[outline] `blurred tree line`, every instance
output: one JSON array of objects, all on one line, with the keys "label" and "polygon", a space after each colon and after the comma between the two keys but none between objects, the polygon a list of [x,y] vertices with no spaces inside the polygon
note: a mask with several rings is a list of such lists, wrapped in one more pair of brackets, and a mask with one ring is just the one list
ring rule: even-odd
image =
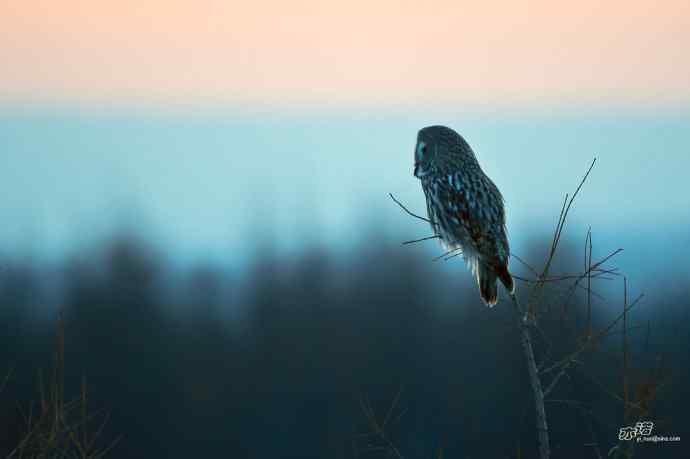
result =
[{"label": "blurred tree line", "polygon": [[[91,407],[111,413],[103,438],[123,437],[111,457],[164,457],[351,458],[382,457],[372,447],[359,401],[364,394],[382,419],[402,387],[389,435],[406,458],[431,458],[440,447],[448,458],[507,458],[536,456],[532,403],[512,310],[505,300],[491,310],[481,305],[474,283],[460,260],[432,263],[422,248],[401,248],[396,240],[384,242],[379,234],[344,257],[319,247],[306,248],[298,257],[277,256],[268,244],[257,246],[250,272],[234,273],[204,264],[181,275],[171,275],[162,256],[137,237],[122,234],[96,254],[79,255],[65,262],[61,274],[66,335],[66,388],[76,396],[82,376],[89,382]],[[13,370],[0,397],[0,454],[5,455],[22,436],[23,417],[31,400],[36,400],[37,370],[50,366],[54,350],[54,322],[36,318],[46,301],[58,301],[45,293],[43,277],[35,265],[7,260],[0,273],[0,370]],[[638,448],[636,457],[682,457],[690,449],[684,395],[690,381],[687,284],[682,294],[657,296],[634,313],[633,360],[643,380],[649,367],[664,373],[665,383],[653,405],[659,435],[681,435],[681,444],[653,444]],[[554,398],[583,401],[595,417],[565,404],[547,405],[554,458],[595,457],[587,445],[594,437],[605,451],[616,442],[622,416],[620,405],[603,389],[618,391],[620,379],[620,335],[611,335],[598,350],[583,357],[586,364],[572,370]],[[551,291],[554,315],[544,322],[542,346],[567,349],[579,340],[584,311],[582,292],[577,294],[566,321],[558,310],[561,291]],[[596,300],[594,327],[601,327],[619,312],[622,299],[614,296],[608,306]],[[561,256],[556,271],[573,272],[580,263],[574,256]],[[228,311],[242,312],[229,319]]]}]

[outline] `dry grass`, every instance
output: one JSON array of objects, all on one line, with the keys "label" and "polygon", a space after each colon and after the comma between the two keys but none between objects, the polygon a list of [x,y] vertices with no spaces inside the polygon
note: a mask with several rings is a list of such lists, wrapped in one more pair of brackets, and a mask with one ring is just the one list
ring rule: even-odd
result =
[{"label": "dry grass", "polygon": [[[103,431],[108,421],[108,415],[104,413],[91,412],[88,405],[88,390],[85,377],[81,381],[78,397],[69,401],[65,401],[65,328],[62,314],[59,313],[56,328],[54,367],[46,380],[39,372],[38,401],[31,403],[23,413],[22,438],[13,450],[8,454],[7,459],[37,459],[41,458],[90,459],[103,458],[117,445],[119,438],[104,447],[99,446]],[[11,376],[9,372],[0,389],[2,389]]]}]

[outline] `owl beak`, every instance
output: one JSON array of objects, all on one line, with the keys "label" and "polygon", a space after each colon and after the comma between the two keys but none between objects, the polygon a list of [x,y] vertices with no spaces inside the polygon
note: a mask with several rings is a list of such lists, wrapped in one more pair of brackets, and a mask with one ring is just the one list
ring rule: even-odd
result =
[{"label": "owl beak", "polygon": [[419,162],[415,162],[414,167],[414,175],[415,177],[420,178],[426,175],[424,170]]}]

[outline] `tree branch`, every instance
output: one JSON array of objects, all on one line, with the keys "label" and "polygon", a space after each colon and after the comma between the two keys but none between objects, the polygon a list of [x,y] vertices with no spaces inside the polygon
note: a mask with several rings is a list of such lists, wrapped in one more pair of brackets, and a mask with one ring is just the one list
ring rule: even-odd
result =
[{"label": "tree branch", "polygon": [[534,353],[529,329],[530,323],[527,316],[527,313],[523,311],[515,295],[511,293],[510,297],[514,305],[520,321],[520,332],[521,340],[529,374],[536,410],[536,427],[538,435],[539,451],[539,455],[540,459],[550,459],[550,446],[546,414],[544,404],[544,395]]}]

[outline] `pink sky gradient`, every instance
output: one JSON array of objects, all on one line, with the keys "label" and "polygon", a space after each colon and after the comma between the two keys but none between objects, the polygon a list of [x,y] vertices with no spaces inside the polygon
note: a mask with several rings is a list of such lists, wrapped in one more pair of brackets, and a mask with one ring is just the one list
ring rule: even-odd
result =
[{"label": "pink sky gradient", "polygon": [[44,103],[185,106],[318,106],[322,107],[442,105],[467,104],[477,106],[637,106],[682,107],[690,104],[690,3],[686,0],[658,1],[602,0],[509,2],[505,1],[280,1],[208,1],[141,0],[63,1],[8,0],[0,3],[0,103]]}]

